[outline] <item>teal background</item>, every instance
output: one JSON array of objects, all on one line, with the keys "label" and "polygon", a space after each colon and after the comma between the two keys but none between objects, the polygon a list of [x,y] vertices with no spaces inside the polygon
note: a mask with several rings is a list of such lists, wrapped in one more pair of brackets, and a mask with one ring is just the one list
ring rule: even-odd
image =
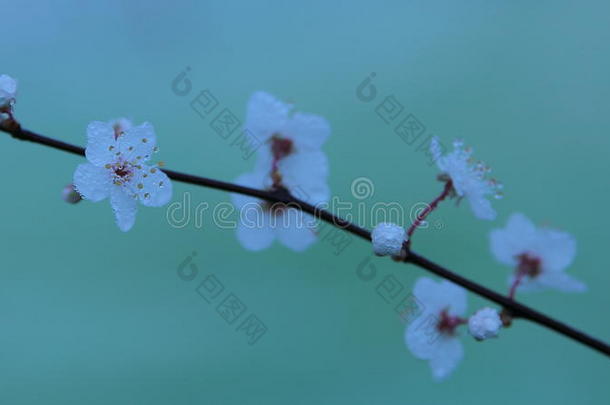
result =
[{"label": "teal background", "polygon": [[[487,235],[494,226],[503,226],[510,212],[522,211],[536,221],[571,231],[579,242],[578,258],[568,272],[590,285],[587,294],[571,295],[553,291],[519,296],[522,301],[606,340],[610,338],[608,233],[610,121],[607,104],[610,94],[610,4],[602,1],[439,1],[219,1],[193,1],[2,1],[0,71],[20,79],[17,115],[26,128],[73,143],[84,144],[87,122],[125,116],[155,124],[161,150],[158,156],[170,168],[230,181],[253,166],[230,141],[222,140],[188,105],[196,91],[208,89],[242,120],[250,93],[261,89],[295,102],[299,109],[324,115],[334,131],[324,148],[331,163],[330,184],[334,195],[356,204],[349,188],[354,178],[365,176],[375,184],[374,194],[363,203],[398,201],[407,209],[441,191],[425,154],[404,143],[375,113],[377,103],[391,93],[432,132],[446,142],[462,136],[505,184],[506,198],[496,203],[500,218],[494,223],[475,220],[467,207],[445,203],[432,219],[436,226],[418,231],[413,247],[434,260],[501,292],[509,270],[496,263],[489,253]],[[425,271],[375,258],[376,278],[367,283],[356,276],[356,268],[370,256],[370,246],[355,238],[339,256],[332,244],[325,240],[299,255],[277,244],[259,254],[243,250],[230,230],[216,229],[208,212],[202,229],[192,222],[180,229],[168,225],[165,208],[141,209],[133,230],[125,234],[115,227],[109,203],[67,205],[59,193],[83,158],[1,136],[3,187],[0,242],[0,401],[4,404],[428,404],[603,403],[608,400],[610,365],[606,357],[536,325],[519,320],[497,340],[478,343],[464,336],[465,358],[451,378],[440,385],[433,381],[426,363],[413,358],[403,345],[403,324],[374,288],[384,277],[393,273],[408,289]],[[253,346],[194,291],[206,274],[213,274],[268,326],[268,332]],[[194,205],[204,201],[213,206],[230,200],[226,193],[174,183],[174,202],[189,192]],[[357,99],[354,90],[370,72],[376,72],[377,100],[367,104]],[[171,91],[171,81],[189,65],[193,95],[180,98]],[[189,283],[177,277],[177,267],[194,251],[199,278]],[[485,302],[469,293],[469,311]]]}]

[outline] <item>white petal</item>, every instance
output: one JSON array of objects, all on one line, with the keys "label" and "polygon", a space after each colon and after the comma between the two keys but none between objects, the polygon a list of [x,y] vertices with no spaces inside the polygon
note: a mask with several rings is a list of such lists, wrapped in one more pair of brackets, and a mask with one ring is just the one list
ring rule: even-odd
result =
[{"label": "white petal", "polygon": [[295,146],[299,151],[318,150],[329,136],[331,131],[330,126],[327,120],[321,116],[305,113],[295,113],[286,124],[284,136],[291,139],[295,142]]},{"label": "white petal", "polygon": [[[436,162],[439,166],[442,153],[438,137],[434,136],[431,141],[430,146],[430,152],[432,156],[434,162]],[[441,166],[438,167],[442,170]]]},{"label": "white petal", "polygon": [[153,125],[147,122],[140,125],[132,127],[124,131],[122,135],[118,138],[118,142],[122,157],[124,159],[131,162],[137,160],[141,162],[147,161],[152,156],[156,143],[156,137]]},{"label": "white petal", "polygon": [[[256,171],[243,174],[238,177],[234,182],[239,185],[259,189],[265,189],[266,187],[264,183],[266,177],[263,171],[257,170]],[[236,193],[231,193],[231,199],[238,212],[245,206],[254,203],[258,203],[262,200],[253,197]]]},{"label": "white petal", "polygon": [[427,277],[419,277],[417,280],[413,288],[413,293],[417,300],[424,306],[424,310],[438,315],[445,306],[446,304],[444,300],[442,300],[438,293],[439,287],[439,283]]},{"label": "white petal", "polygon": [[438,316],[443,309],[448,309],[450,315],[463,315],[466,310],[467,302],[466,293],[463,288],[449,281],[442,280],[438,283],[427,277],[421,277],[417,280],[413,289],[413,293],[418,301],[423,305],[425,311],[429,312]]},{"label": "white petal", "polygon": [[7,75],[3,74],[4,75],[0,75],[0,105],[6,105],[10,103],[15,99],[17,91],[17,81],[11,77]]},{"label": "white petal", "polygon": [[585,292],[587,288],[586,284],[562,272],[551,272],[547,273],[544,273],[538,276],[538,283],[542,286],[549,288],[555,289],[564,292]]},{"label": "white petal", "polygon": [[123,232],[129,231],[133,226],[135,222],[137,211],[137,201],[125,187],[121,186],[113,185],[110,192],[110,201],[115,215],[115,219],[118,226]]},{"label": "white petal", "polygon": [[278,167],[281,174],[283,184],[297,197],[305,201],[315,205],[327,202],[330,197],[330,190],[327,183],[328,173],[328,161],[326,155],[320,151],[315,152],[309,152],[297,153],[288,156],[280,161]]},{"label": "white petal", "polygon": [[517,265],[516,252],[511,241],[511,235],[504,229],[495,229],[490,232],[490,250],[498,262],[513,267]]},{"label": "white petal", "polygon": [[255,171],[263,172],[266,173],[270,173],[271,171],[273,161],[273,157],[271,149],[271,143],[267,142],[257,149],[257,157],[255,165]]},{"label": "white petal", "polygon": [[441,337],[437,328],[438,318],[428,311],[422,313],[419,317],[408,325],[405,330],[404,340],[406,345],[409,350],[416,358],[426,360],[432,358],[437,349]]},{"label": "white petal", "polygon": [[491,203],[484,195],[480,194],[467,194],[467,198],[472,211],[477,219],[488,220],[494,220],[497,216],[496,212],[492,207]]},{"label": "white petal", "polygon": [[111,177],[108,170],[102,167],[96,166],[90,163],[83,163],[78,166],[74,172],[73,179],[74,187],[83,198],[95,202],[101,201],[109,196],[111,184]]},{"label": "white petal", "polygon": [[572,262],[576,254],[576,241],[574,237],[568,233],[550,229],[540,229],[538,232],[538,246],[535,251],[542,257],[543,268],[545,271],[558,272],[565,270]]},{"label": "white petal", "polygon": [[306,250],[317,239],[315,231],[315,221],[313,217],[302,212],[294,208],[290,208],[272,217],[275,221],[275,228],[276,234],[281,243],[294,251],[300,252]]},{"label": "white petal", "polygon": [[461,342],[457,338],[451,337],[440,337],[437,349],[429,363],[434,377],[437,381],[441,381],[449,376],[455,369],[463,357],[463,347]]},{"label": "white petal", "polygon": [[259,251],[270,247],[275,237],[275,233],[270,224],[270,216],[268,211],[262,209],[259,203],[254,203],[243,207],[240,211],[240,221],[238,225],[236,234],[239,241],[244,248],[253,251]]},{"label": "white petal", "polygon": [[89,124],[87,128],[87,135],[86,158],[92,163],[97,166],[102,166],[116,160],[116,153],[119,152],[116,144],[113,127],[107,123],[99,121],[94,121]]},{"label": "white petal", "polygon": [[510,216],[506,227],[502,229],[495,229],[490,234],[490,248],[496,259],[499,262],[513,267],[517,265],[517,256],[521,254],[526,253],[530,250],[537,237],[536,227],[526,216],[520,213],[515,213]]},{"label": "white petal", "polygon": [[285,125],[292,106],[277,99],[273,96],[264,92],[256,92],[251,97],[247,106],[247,112],[245,128],[253,134],[259,142],[263,142],[267,140],[276,133],[281,132]]},{"label": "white petal", "polygon": [[[172,183],[168,176],[161,170],[157,168],[152,168],[146,165],[142,165],[142,170],[140,170],[137,177],[139,182],[136,185],[140,201],[144,206],[159,207],[165,205],[171,200],[172,194]],[[142,184],[141,188],[138,186]]]},{"label": "white petal", "polygon": [[17,91],[17,81],[11,77],[5,74],[1,74],[3,75],[0,75],[0,90],[10,96],[14,97]]},{"label": "white petal", "polygon": [[506,230],[512,235],[514,239],[517,239],[517,235],[521,238],[525,237],[530,244],[532,240],[536,235],[536,227],[531,220],[521,213],[513,213],[509,218],[507,223]]},{"label": "white petal", "polygon": [[[259,199],[249,196],[233,193],[231,193],[231,199],[238,212],[239,223],[237,228],[236,235],[241,244],[248,250],[257,251],[267,248],[272,244],[275,237],[275,233],[270,224],[270,216],[268,211],[262,209],[263,202]],[[263,189],[264,174],[261,170],[243,174],[236,179],[235,183],[243,186]]]},{"label": "white petal", "polygon": [[446,303],[446,305],[449,309],[449,314],[455,316],[462,316],[466,312],[467,304],[467,297],[466,290],[458,285],[446,280],[441,280],[439,289],[437,294],[439,294]]}]

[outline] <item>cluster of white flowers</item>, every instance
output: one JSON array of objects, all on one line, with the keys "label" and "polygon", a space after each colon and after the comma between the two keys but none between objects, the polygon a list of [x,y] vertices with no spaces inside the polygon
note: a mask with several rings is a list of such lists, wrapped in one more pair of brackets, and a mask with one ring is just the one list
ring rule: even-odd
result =
[{"label": "cluster of white flowers", "polygon": [[[406,345],[417,358],[428,360],[435,378],[441,380],[452,372],[464,354],[455,329],[462,324],[467,324],[470,335],[479,341],[497,337],[504,323],[497,310],[490,308],[482,308],[466,320],[461,318],[466,308],[465,290],[447,281],[437,283],[422,277],[415,285],[414,294],[425,309],[424,314],[407,327],[405,334]],[[573,261],[576,250],[575,240],[570,234],[548,228],[537,228],[522,214],[516,213],[510,217],[506,228],[493,230],[490,235],[491,250],[498,261],[515,269],[509,280],[511,299],[517,289],[531,291],[547,287],[569,292],[584,291],[587,286],[566,274],[565,270]],[[467,199],[474,214],[479,219],[494,220],[497,216],[488,197],[501,198],[502,185],[495,180],[488,177],[489,167],[472,159],[472,150],[459,141],[453,142],[454,150],[446,155],[442,155],[440,142],[434,137],[430,147],[431,154],[441,172],[440,179],[446,182],[448,188],[443,195],[435,201],[437,205],[445,196]],[[379,223],[371,233],[373,252],[378,255],[399,256],[408,237],[403,228],[396,224]]]},{"label": "cluster of white flowers", "polygon": [[110,122],[95,121],[89,124],[87,130],[86,156],[89,163],[80,164],[75,171],[73,178],[74,187],[84,199],[97,202],[109,197],[118,227],[123,231],[129,231],[135,223],[138,201],[145,206],[158,207],[166,204],[172,197],[172,185],[166,174],[157,167],[145,164],[156,150],[156,137],[153,126],[148,122],[134,127],[126,118]]},{"label": "cluster of white flowers", "polygon": [[502,322],[496,310],[489,308],[484,308],[478,311],[468,319],[463,318],[467,308],[466,290],[446,280],[436,282],[429,278],[423,277],[417,280],[413,289],[413,293],[420,305],[421,312],[417,319],[409,324],[405,330],[405,343],[407,347],[415,357],[428,361],[434,378],[438,381],[443,380],[453,372],[463,357],[463,348],[457,328],[461,325],[468,324],[470,334],[477,340],[482,340],[498,336],[499,331],[502,326]]},{"label": "cluster of white flowers", "polygon": [[[138,204],[159,208],[172,198],[172,185],[167,175],[157,166],[146,164],[156,150],[156,136],[152,125],[146,122],[135,127],[127,118],[110,122],[92,121],[87,128],[86,163],[80,164],[73,175],[73,182],[61,192],[66,202],[77,203],[81,198],[95,202],[109,198],[118,227],[123,231],[131,230],[135,222]],[[321,148],[330,134],[330,126],[322,116],[291,111],[294,107],[263,91],[252,94],[247,106],[246,133],[261,143],[253,171],[237,177],[237,184],[263,190],[285,191],[317,207],[329,200],[327,159]],[[428,361],[435,379],[441,380],[450,375],[463,357],[463,348],[459,339],[458,326],[467,325],[470,335],[479,341],[497,337],[504,323],[497,310],[483,307],[468,318],[463,318],[467,306],[465,290],[449,281],[436,282],[428,278],[419,278],[414,287],[414,295],[422,305],[422,314],[405,328],[405,342],[409,350],[418,358]],[[585,291],[586,285],[564,273],[576,254],[576,240],[568,233],[548,228],[537,228],[524,214],[516,213],[509,218],[506,228],[493,230],[490,235],[491,251],[499,262],[512,267],[514,271],[509,280],[511,298],[517,289],[530,291],[545,288],[553,288],[563,291]],[[232,193],[232,200],[240,215],[237,238],[247,250],[260,250],[269,247],[276,238],[284,245],[295,251],[303,251],[316,240],[315,219],[294,207],[283,204],[272,204],[256,198]],[[443,199],[448,196],[467,199],[474,214],[478,219],[493,220],[497,216],[488,197],[501,198],[501,184],[488,177],[490,170],[485,164],[472,160],[472,151],[460,141],[453,142],[454,150],[443,156],[437,137],[431,141],[430,152],[441,172],[440,179],[446,182],[445,190],[426,215]],[[373,252],[380,256],[400,256],[416,224],[407,231],[401,226],[390,223],[379,223],[371,234]],[[6,75],[0,75],[0,119],[11,114],[17,91],[17,81]]]},{"label": "cluster of white flowers", "polygon": [[[284,188],[296,197],[317,206],[328,201],[330,193],[327,183],[328,169],[327,157],[320,149],[330,134],[330,126],[323,117],[299,112],[291,113],[292,105],[283,102],[268,93],[256,92],[250,99],[247,107],[246,128],[248,132],[263,144],[257,151],[257,160],[253,171],[242,175],[236,179],[236,183],[258,189],[271,190],[275,188]],[[316,239],[315,221],[313,217],[300,211],[294,207],[269,203],[253,197],[236,194],[232,194],[232,200],[238,211],[241,219],[237,231],[237,238],[247,250],[261,250],[270,246],[276,238],[284,245],[295,251],[302,251],[309,247]]]}]

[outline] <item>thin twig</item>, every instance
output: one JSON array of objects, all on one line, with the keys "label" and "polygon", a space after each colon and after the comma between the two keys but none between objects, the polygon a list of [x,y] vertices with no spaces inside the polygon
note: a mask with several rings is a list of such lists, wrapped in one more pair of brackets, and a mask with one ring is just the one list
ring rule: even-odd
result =
[{"label": "thin twig", "polygon": [[[580,331],[568,325],[498,293],[447,269],[410,250],[403,262],[413,264],[459,285],[466,289],[503,307],[512,317],[526,319],[555,331],[602,353],[610,358],[610,346],[604,342]],[[291,195],[286,189],[280,189],[269,191],[259,190],[230,183],[184,173],[162,169],[170,178],[177,181],[210,188],[252,196],[271,202],[289,204],[322,220],[353,234],[370,241],[371,232],[337,216],[325,210],[320,209]],[[9,126],[3,125],[0,130],[8,133],[17,139],[37,143],[85,157],[85,149],[81,147],[43,136],[21,128],[18,124]]]},{"label": "thin twig", "polygon": [[423,222],[428,215],[437,208],[439,203],[449,196],[453,188],[453,184],[451,180],[446,180],[442,193],[438,196],[429,204],[426,207],[422,212],[417,215],[416,219],[407,231],[407,239],[409,244],[410,244],[412,236],[415,231]]}]

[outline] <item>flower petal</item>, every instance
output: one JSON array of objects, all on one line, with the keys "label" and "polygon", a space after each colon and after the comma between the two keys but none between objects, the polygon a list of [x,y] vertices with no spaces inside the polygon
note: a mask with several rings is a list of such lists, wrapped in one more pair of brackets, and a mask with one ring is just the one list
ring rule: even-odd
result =
[{"label": "flower petal", "polygon": [[461,342],[457,339],[453,337],[441,337],[436,350],[429,363],[435,380],[441,381],[449,376],[455,369],[463,357],[463,347]]},{"label": "flower petal", "polygon": [[265,174],[270,173],[273,163],[273,155],[271,149],[270,143],[268,142],[261,145],[257,150],[257,157],[255,165],[255,171],[260,172],[264,172]]},{"label": "flower petal", "polygon": [[430,151],[433,161],[437,163],[437,165],[441,171],[444,171],[444,167],[441,162],[440,160],[442,156],[442,150],[440,144],[440,142],[437,136],[434,136],[431,140],[430,147]]},{"label": "flower petal", "polygon": [[126,161],[132,162],[136,161],[143,162],[147,161],[152,155],[155,149],[156,143],[156,137],[153,125],[145,121],[143,124],[126,129],[118,139],[119,148],[122,156]]},{"label": "flower petal", "polygon": [[[265,189],[266,187],[264,183],[265,179],[265,173],[261,170],[256,170],[253,172],[245,173],[239,176],[234,182],[239,185],[249,187],[260,189]],[[257,198],[249,196],[236,193],[231,193],[231,199],[237,210],[239,211],[248,204],[257,203],[261,202],[261,200]]]},{"label": "flower petal", "polygon": [[491,202],[481,193],[470,193],[466,192],[467,198],[472,211],[477,219],[488,220],[494,220],[497,216],[496,212],[492,207]]},{"label": "flower petal", "polygon": [[320,151],[314,152],[303,152],[290,155],[280,161],[278,165],[279,171],[282,176],[282,182],[290,191],[295,196],[314,205],[322,204],[328,201],[330,197],[330,190],[327,183],[328,173],[328,161],[326,155]]},{"label": "flower petal", "polygon": [[424,312],[415,320],[406,327],[404,337],[405,343],[410,352],[418,359],[428,360],[432,358],[437,349],[438,343],[441,336],[436,326],[438,323],[438,318],[430,312]]},{"label": "flower petal", "polygon": [[327,120],[323,117],[317,115],[305,113],[295,113],[286,123],[284,136],[288,137],[294,141],[296,149],[300,152],[316,150],[320,148],[329,136],[331,132],[330,126]]},{"label": "flower petal", "polygon": [[146,165],[142,165],[142,168],[139,172],[137,178],[138,178],[136,186],[140,202],[145,206],[154,207],[159,207],[168,203],[172,197],[172,184],[168,176],[161,170],[155,167],[150,167]]},{"label": "flower petal", "polygon": [[259,203],[252,203],[241,207],[239,214],[240,216],[240,221],[238,225],[236,234],[239,241],[244,248],[253,251],[259,251],[270,247],[275,237],[275,233],[270,224],[270,215],[268,211],[262,209]]},{"label": "flower petal", "polygon": [[0,77],[0,94],[3,94],[8,97],[15,97],[17,90],[17,81],[11,77],[3,73]]},{"label": "flower petal", "polygon": [[576,240],[570,233],[549,229],[540,229],[538,232],[538,242],[539,246],[535,249],[542,259],[544,271],[558,272],[563,271],[572,264],[576,254]]},{"label": "flower petal", "polygon": [[442,280],[438,282],[426,277],[421,277],[417,280],[413,290],[413,294],[423,307],[424,311],[429,312],[437,316],[443,310],[448,308],[450,315],[462,315],[466,311],[467,303],[466,291],[461,287],[453,283],[446,280]]},{"label": "flower petal", "polygon": [[549,288],[555,289],[564,292],[585,292],[587,288],[586,284],[572,277],[565,273],[561,272],[547,272],[538,276],[538,283],[542,286]]},{"label": "flower petal", "polygon": [[85,199],[95,202],[105,199],[110,194],[111,181],[111,177],[107,169],[96,166],[90,163],[85,163],[78,165],[73,176],[73,184],[78,193]]},{"label": "flower petal", "polygon": [[114,211],[116,223],[121,230],[121,231],[126,232],[132,228],[135,222],[137,211],[137,201],[131,193],[125,187],[121,186],[113,185],[110,191],[110,200],[113,211]]},{"label": "flower petal", "polygon": [[421,277],[417,279],[413,289],[413,294],[418,301],[423,305],[425,311],[436,314],[440,313],[446,303],[439,298],[438,291],[439,284],[433,280],[427,277]]},{"label": "flower petal", "polygon": [[466,312],[467,304],[467,296],[466,291],[463,287],[446,280],[441,280],[437,293],[441,296],[443,301],[446,303],[444,307],[449,309],[449,314],[455,316],[462,316]]},{"label": "flower petal", "polygon": [[527,252],[536,240],[537,234],[535,225],[524,215],[520,213],[515,213],[510,216],[506,227],[501,229],[495,229],[490,234],[490,248],[497,261],[503,264],[513,267],[517,265],[517,256]]},{"label": "flower petal", "polygon": [[280,133],[284,128],[287,121],[289,113],[293,106],[280,101],[270,94],[260,91],[253,94],[248,102],[247,109],[245,130],[250,131],[259,142],[263,142],[267,140],[276,133]]},{"label": "flower petal", "polygon": [[289,208],[283,210],[281,214],[274,215],[272,218],[276,223],[271,225],[275,228],[276,234],[281,243],[294,251],[299,252],[306,250],[317,238],[315,231],[315,219],[310,215],[305,214],[295,208]]},{"label": "flower petal", "polygon": [[[2,74],[0,77],[0,106],[4,107],[8,105],[14,101],[16,97],[17,89],[17,81],[8,75]],[[2,120],[2,115],[5,115],[0,113],[0,120]]]},{"label": "flower petal", "polygon": [[116,145],[114,129],[109,123],[98,121],[94,121],[89,124],[87,128],[87,137],[86,156],[89,161],[90,162],[97,166],[102,166],[108,163],[116,160],[116,153],[119,152]]}]

